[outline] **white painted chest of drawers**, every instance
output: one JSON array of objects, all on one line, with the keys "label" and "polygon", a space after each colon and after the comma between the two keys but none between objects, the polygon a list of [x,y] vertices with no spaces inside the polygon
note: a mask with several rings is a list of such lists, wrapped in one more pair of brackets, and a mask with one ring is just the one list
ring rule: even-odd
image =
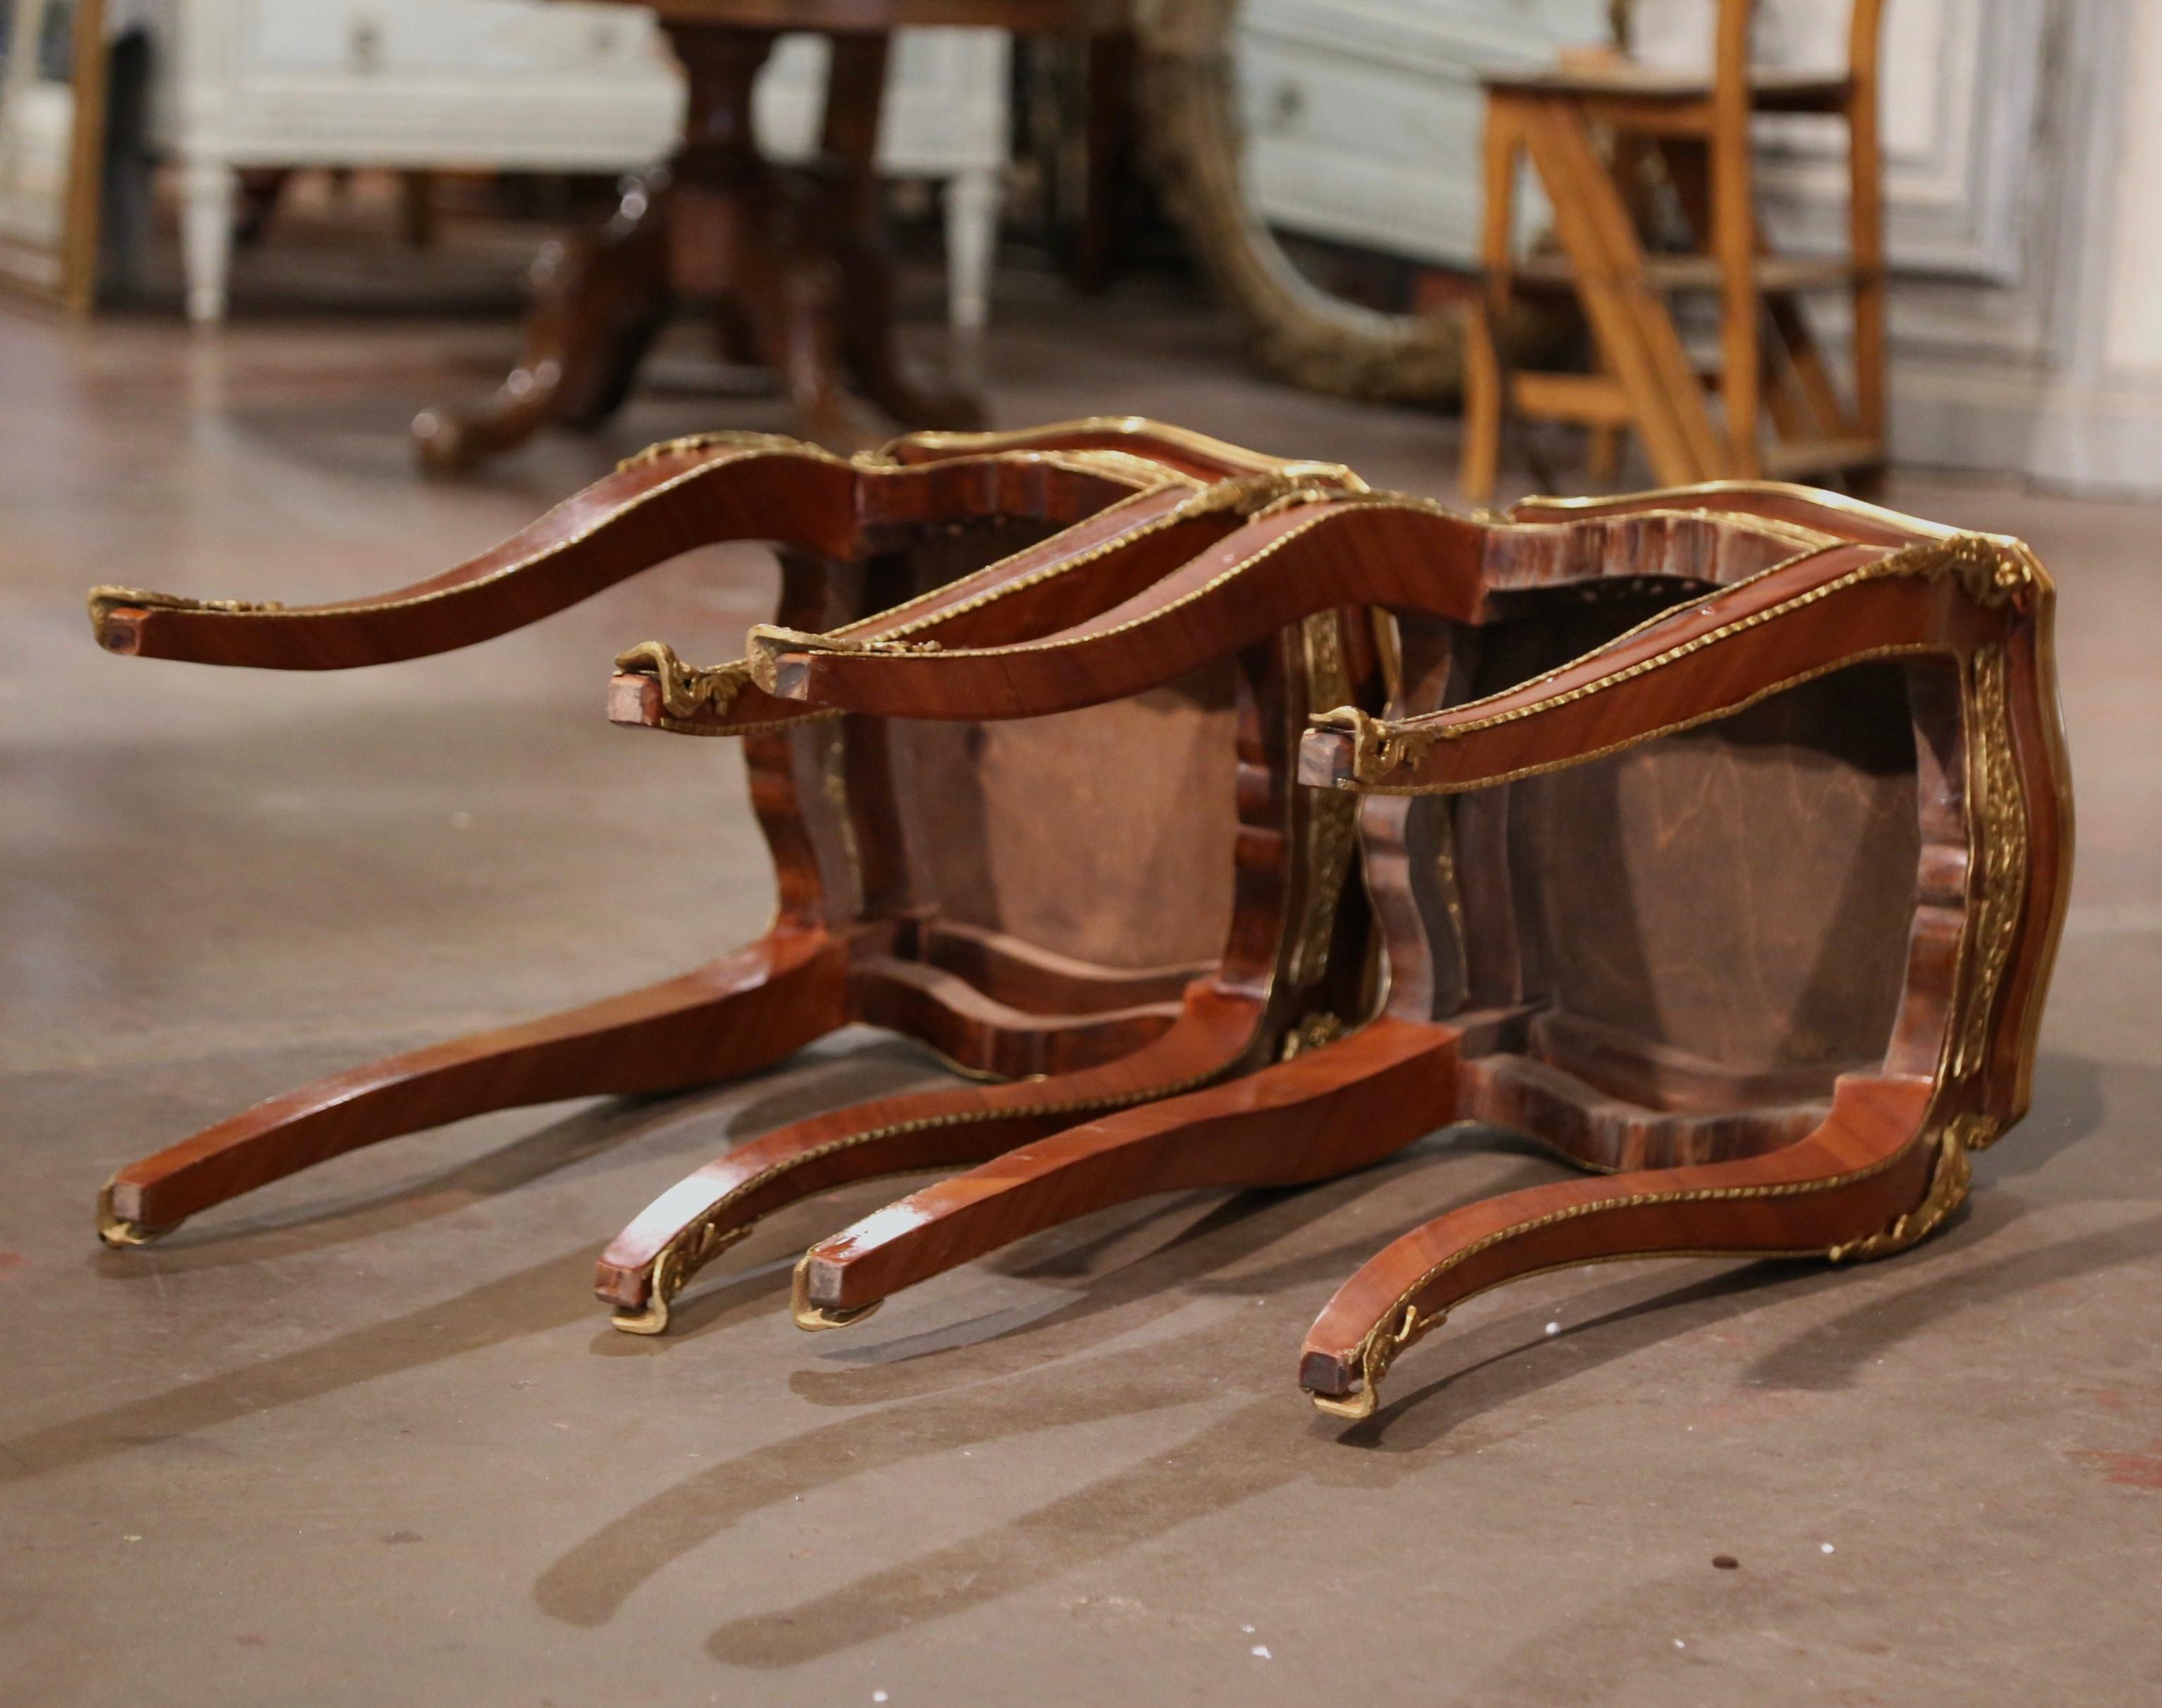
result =
[{"label": "white painted chest of drawers", "polygon": [[[650,16],[629,8],[527,0],[171,0],[144,8],[153,35],[157,133],[182,166],[189,311],[196,320],[223,315],[238,169],[248,166],[462,167],[499,169],[615,171],[645,167],[669,152],[681,122],[682,82]],[[879,155],[887,172],[947,179],[951,305],[957,324],[982,324],[1000,170],[1007,157],[1009,39],[997,31],[944,29],[901,33],[890,74]],[[825,47],[817,39],[787,38],[761,78],[755,117],[763,144],[779,159],[809,153],[822,105]]]},{"label": "white painted chest of drawers", "polygon": [[1482,102],[1476,74],[1486,65],[1549,62],[1559,46],[1608,39],[1608,0],[1244,0],[1236,65],[1246,124],[1246,171],[1251,203],[1270,224],[1290,231],[1446,266],[1471,266],[1477,253]]}]

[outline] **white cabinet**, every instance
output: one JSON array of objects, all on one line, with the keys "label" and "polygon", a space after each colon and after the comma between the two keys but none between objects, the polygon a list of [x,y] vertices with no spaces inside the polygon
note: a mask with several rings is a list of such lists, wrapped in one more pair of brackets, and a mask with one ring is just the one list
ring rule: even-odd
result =
[{"label": "white cabinet", "polygon": [[[892,175],[944,180],[949,320],[958,331],[979,331],[987,322],[990,282],[1010,132],[1009,67],[1010,36],[996,30],[939,29],[899,31],[895,38],[882,112],[878,155],[882,169]],[[755,96],[754,122],[763,150],[777,159],[802,159],[814,151],[822,114],[828,44],[820,36],[795,36],[783,39],[762,76]]]},{"label": "white cabinet", "polygon": [[1272,227],[1429,263],[1468,268],[1477,256],[1482,99],[1476,76],[1484,65],[1549,62],[1559,46],[1608,39],[1608,0],[1245,0],[1240,13],[1235,61],[1245,121],[1248,200]]},{"label": "white cabinet", "polygon": [[[238,169],[248,166],[460,167],[498,169],[614,171],[642,169],[670,152],[679,128],[683,96],[680,76],[650,16],[624,6],[515,0],[177,0],[154,15],[159,137],[181,165],[189,314],[201,321],[223,315]],[[1007,156],[1009,38],[988,29],[901,32],[892,62],[879,155],[885,171],[947,180],[950,306],[956,325],[977,327],[984,318],[1000,174]],[[825,44],[813,38],[783,41],[760,83],[756,117],[761,142],[778,158],[802,157],[813,146],[823,96]]]},{"label": "white cabinet", "polygon": [[[1903,461],[2016,471],[2081,487],[2162,493],[2162,244],[2153,213],[2162,174],[2162,0],[1890,0],[1883,24],[1884,188],[1891,287],[1893,442]],[[1497,58],[1545,61],[1560,43],[1605,39],[1606,0],[1243,0],[1239,67],[1246,113],[1248,195],[1272,225],[1427,261],[1468,266],[1475,253],[1480,107],[1474,68]],[[1758,192],[1775,241],[1794,251],[1835,250],[1843,242],[1847,174],[1837,129],[1804,118],[1761,129]],[[1761,61],[1793,69],[1843,65],[1850,0],[1758,0],[1755,48]],[[1658,63],[1708,64],[1713,0],[1628,0],[1638,52]],[[1836,344],[1843,327],[1828,313],[1822,331]]]}]

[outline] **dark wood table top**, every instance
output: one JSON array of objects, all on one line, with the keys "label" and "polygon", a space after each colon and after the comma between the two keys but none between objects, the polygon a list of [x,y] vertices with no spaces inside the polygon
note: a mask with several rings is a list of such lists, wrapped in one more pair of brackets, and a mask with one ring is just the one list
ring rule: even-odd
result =
[{"label": "dark wood table top", "polygon": [[1050,33],[1080,29],[1099,32],[1126,28],[1131,22],[1131,0],[614,0],[614,3],[641,3],[670,23],[766,29],[830,32],[886,31],[902,27],[949,26],[1000,28],[1020,33]]}]

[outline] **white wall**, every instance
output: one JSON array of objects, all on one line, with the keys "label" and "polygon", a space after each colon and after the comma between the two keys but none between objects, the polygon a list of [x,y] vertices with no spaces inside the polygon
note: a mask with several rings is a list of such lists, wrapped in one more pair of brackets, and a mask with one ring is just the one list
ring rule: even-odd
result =
[{"label": "white wall", "polygon": [[[1883,59],[1888,253],[1893,271],[1891,393],[1894,456],[1909,463],[2009,471],[2069,486],[2162,494],[2162,0],[1886,0]],[[1249,106],[1249,180],[1265,214],[1287,227],[1450,264],[1470,264],[1478,218],[1476,66],[1492,60],[1545,60],[1558,41],[1596,38],[1605,23],[1606,0],[1245,0],[1242,76]],[[1832,121],[1803,118],[1766,123],[1761,195],[1774,239],[1790,251],[1842,250],[1847,193],[1843,131]],[[1757,0],[1757,50],[1761,61],[1812,69],[1844,64],[1851,0]],[[1708,65],[1716,0],[1629,0],[1635,50],[1658,64]],[[1815,314],[1827,343],[1844,335],[1835,302]]]},{"label": "white wall", "polygon": [[2112,230],[2115,251],[2110,268],[2104,344],[2106,362],[2113,370],[2162,379],[2162,6],[2153,0],[2128,0],[2128,8],[2136,15],[2125,59],[2123,115]]},{"label": "white wall", "polygon": [[[2162,494],[2162,0],[1887,0],[1883,63],[1888,247],[1892,268],[1892,429],[1895,456],[1911,463],[2012,471],[2079,489]],[[1837,247],[1845,196],[1836,132],[1802,121],[1773,136],[1761,178],[1769,225],[1786,247]],[[1758,50],[1765,59],[1796,65],[1838,62],[1849,0],[1759,0]],[[1637,36],[1653,53],[1679,59],[1706,38],[1711,0],[1633,0]]]}]

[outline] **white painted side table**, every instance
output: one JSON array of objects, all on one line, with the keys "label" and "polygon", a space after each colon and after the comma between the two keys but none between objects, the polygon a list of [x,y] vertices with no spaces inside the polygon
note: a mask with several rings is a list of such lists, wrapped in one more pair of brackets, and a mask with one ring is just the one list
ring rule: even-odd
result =
[{"label": "white painted side table", "polygon": [[[619,6],[493,0],[172,0],[147,9],[155,45],[157,137],[182,169],[187,305],[191,319],[214,322],[224,314],[238,178],[242,167],[390,167],[611,172],[642,169],[666,155],[681,131],[683,82],[650,17]],[[950,315],[957,328],[979,329],[986,320],[1000,173],[1008,156],[1008,36],[997,30],[901,31],[894,54],[877,157],[882,172],[945,181]],[[761,144],[774,159],[799,158],[811,151],[824,94],[826,44],[807,36],[787,40],[764,73],[754,109]]]}]

